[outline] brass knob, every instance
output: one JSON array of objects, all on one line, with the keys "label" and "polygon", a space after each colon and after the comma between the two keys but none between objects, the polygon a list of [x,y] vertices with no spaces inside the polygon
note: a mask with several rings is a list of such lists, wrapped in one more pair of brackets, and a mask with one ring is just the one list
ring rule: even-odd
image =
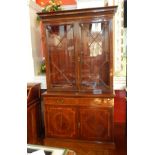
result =
[{"label": "brass knob", "polygon": [[57,103],[59,104],[63,104],[64,102],[64,100],[62,99],[57,99]]},{"label": "brass knob", "polygon": [[106,99],[102,99],[102,103],[107,103],[107,100]]}]

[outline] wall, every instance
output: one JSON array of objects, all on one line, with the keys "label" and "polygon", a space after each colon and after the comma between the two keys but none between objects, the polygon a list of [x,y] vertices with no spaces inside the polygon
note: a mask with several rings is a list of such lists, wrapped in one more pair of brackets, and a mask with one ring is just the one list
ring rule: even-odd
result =
[{"label": "wall", "polygon": [[119,123],[126,123],[127,119],[127,95],[125,90],[115,90],[114,106],[114,122]]},{"label": "wall", "polygon": [[[62,5],[75,5],[76,4],[76,0],[60,0],[62,1]],[[49,0],[36,0],[36,3],[40,5],[41,7],[42,5],[41,1],[42,2],[47,3]]]}]

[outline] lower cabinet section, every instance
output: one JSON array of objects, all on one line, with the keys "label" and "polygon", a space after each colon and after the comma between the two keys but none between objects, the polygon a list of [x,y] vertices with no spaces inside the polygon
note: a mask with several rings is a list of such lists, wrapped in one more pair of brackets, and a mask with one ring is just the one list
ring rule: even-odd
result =
[{"label": "lower cabinet section", "polygon": [[83,140],[92,141],[109,142],[113,142],[113,111],[114,99],[112,98],[89,98],[89,99],[82,97],[78,98],[68,97],[57,97],[43,96],[44,110],[45,133],[45,138],[59,138],[72,139]]}]

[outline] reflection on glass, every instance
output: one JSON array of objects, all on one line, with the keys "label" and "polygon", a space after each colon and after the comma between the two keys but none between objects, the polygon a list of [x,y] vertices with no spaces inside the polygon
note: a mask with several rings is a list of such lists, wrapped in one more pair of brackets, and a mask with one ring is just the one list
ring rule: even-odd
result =
[{"label": "reflection on glass", "polygon": [[[101,23],[92,23],[92,27],[91,30],[92,38],[91,36],[90,40],[91,38],[90,43],[91,41],[90,46],[90,56],[93,57],[98,56],[96,55],[101,55],[102,53],[102,41],[100,37],[101,37],[100,32],[101,34]],[[93,40],[96,39],[96,41]]]}]

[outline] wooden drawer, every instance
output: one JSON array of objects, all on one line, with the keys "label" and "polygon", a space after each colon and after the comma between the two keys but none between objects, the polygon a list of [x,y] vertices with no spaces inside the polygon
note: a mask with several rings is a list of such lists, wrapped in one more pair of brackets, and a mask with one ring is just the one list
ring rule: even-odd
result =
[{"label": "wooden drawer", "polygon": [[94,106],[92,107],[96,106],[107,107],[112,107],[114,104],[114,99],[112,98],[82,98],[78,99],[78,104],[81,106]]},{"label": "wooden drawer", "polygon": [[82,106],[97,106],[108,107],[112,107],[114,104],[114,99],[112,98],[76,98],[60,97],[46,97],[44,98],[44,102],[45,104],[54,105],[67,105]]},{"label": "wooden drawer", "polygon": [[72,98],[58,97],[46,97],[45,99],[44,97],[44,102],[45,104],[56,105],[73,105],[77,104],[77,99],[76,98]]}]

